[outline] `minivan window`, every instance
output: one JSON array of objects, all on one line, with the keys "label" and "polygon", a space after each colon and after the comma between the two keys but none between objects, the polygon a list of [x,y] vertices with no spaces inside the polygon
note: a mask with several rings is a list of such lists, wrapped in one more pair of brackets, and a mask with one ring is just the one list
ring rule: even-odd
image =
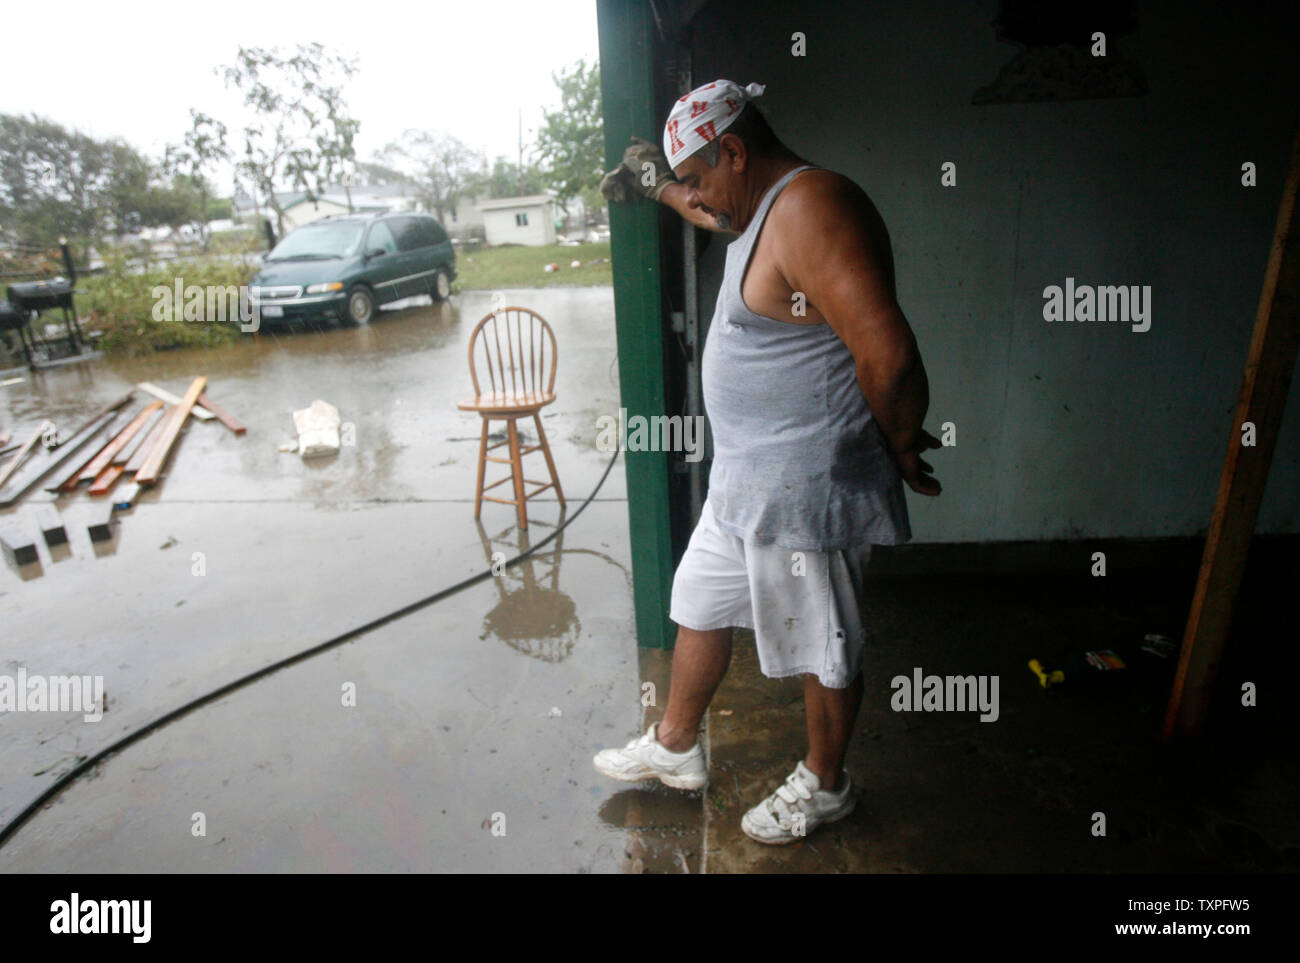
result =
[{"label": "minivan window", "polygon": [[432,218],[424,217],[413,218],[417,224],[416,228],[419,239],[419,243],[421,247],[429,247],[435,245],[437,241],[434,230],[434,222]]},{"label": "minivan window", "polygon": [[305,225],[296,229],[286,236],[267,256],[268,261],[328,259],[346,257],[356,254],[363,228],[359,224],[319,223]]},{"label": "minivan window", "polygon": [[423,219],[409,216],[402,216],[389,219],[385,223],[391,227],[397,238],[398,246],[401,251],[410,251],[429,246],[429,242],[421,231]]},{"label": "minivan window", "polygon": [[382,249],[385,254],[394,253],[399,249],[392,232],[384,222],[376,222],[371,226],[369,236],[366,243],[367,252],[377,249]]}]

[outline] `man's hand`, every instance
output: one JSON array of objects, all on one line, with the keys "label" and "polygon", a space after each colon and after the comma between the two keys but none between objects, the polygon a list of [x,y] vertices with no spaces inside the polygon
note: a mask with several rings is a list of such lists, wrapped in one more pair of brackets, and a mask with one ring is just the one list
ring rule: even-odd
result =
[{"label": "man's hand", "polygon": [[927,449],[942,447],[940,441],[922,429],[916,445],[911,449],[902,453],[894,453],[904,481],[916,492],[929,496],[936,496],[941,493],[942,487],[933,474],[933,467],[920,457],[921,452]]},{"label": "man's hand", "polygon": [[659,146],[648,141],[634,136],[624,154],[623,165],[632,175],[634,186],[652,200],[658,201],[667,185],[678,182],[666,157]]},{"label": "man's hand", "polygon": [[624,202],[629,198],[631,177],[627,169],[621,165],[606,173],[602,179],[599,186],[600,191],[605,200],[611,202]]},{"label": "man's hand", "polygon": [[646,140],[634,136],[625,152],[620,166],[606,174],[600,185],[602,195],[609,201],[621,201],[626,199],[629,189],[635,190],[657,202],[668,185],[677,182],[666,157],[658,146]]}]

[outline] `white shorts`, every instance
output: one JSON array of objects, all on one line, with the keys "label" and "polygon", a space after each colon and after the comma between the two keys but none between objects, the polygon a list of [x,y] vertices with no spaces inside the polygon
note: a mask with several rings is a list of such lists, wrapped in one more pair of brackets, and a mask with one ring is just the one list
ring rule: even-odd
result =
[{"label": "white shorts", "polygon": [[674,576],[669,617],[676,624],[699,631],[738,626],[755,630],[761,672],[771,679],[812,673],[828,688],[845,688],[857,677],[868,635],[863,616],[865,572],[871,551],[870,543],[834,553],[793,549],[744,541],[719,529],[708,500]]}]

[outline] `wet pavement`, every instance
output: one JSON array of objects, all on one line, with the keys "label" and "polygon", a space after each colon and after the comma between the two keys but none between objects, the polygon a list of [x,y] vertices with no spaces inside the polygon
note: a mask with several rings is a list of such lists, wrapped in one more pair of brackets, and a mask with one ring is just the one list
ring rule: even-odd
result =
[{"label": "wet pavement", "polygon": [[[0,568],[0,673],[103,675],[109,710],[98,723],[62,713],[12,713],[0,720],[0,824],[8,821],[79,759],[209,690],[462,580],[544,539],[564,516],[553,497],[531,501],[528,533],[517,530],[512,506],[485,504],[481,525],[472,518],[479,420],[454,405],[471,392],[465,350],[471,328],[491,308],[490,293],[469,292],[442,306],[416,301],[363,327],[260,335],[226,348],[62,368],[2,390],[3,425],[26,426],[44,417],[73,423],[142,380],[182,393],[192,375],[207,374],[209,395],[249,427],[239,438],[217,423],[188,423],[162,482],[119,518],[113,541],[93,546],[83,524],[91,503],[84,491],[58,502],[72,540],[32,565]],[[621,790],[591,770],[594,751],[633,736],[641,719],[622,463],[584,514],[551,545],[507,573],[224,697],[111,757],[53,801],[0,850],[0,869],[15,871],[618,871],[626,865],[629,833],[607,816]],[[611,290],[587,288],[505,292],[550,320],[561,348],[555,402],[544,414],[571,515],[600,479],[610,455],[595,449],[597,415],[619,408]],[[277,449],[295,438],[291,413],[318,397],[335,404],[356,438],[337,455],[309,462]],[[17,508],[23,516],[48,496],[40,492]],[[197,812],[206,820],[206,836],[193,835]]]}]

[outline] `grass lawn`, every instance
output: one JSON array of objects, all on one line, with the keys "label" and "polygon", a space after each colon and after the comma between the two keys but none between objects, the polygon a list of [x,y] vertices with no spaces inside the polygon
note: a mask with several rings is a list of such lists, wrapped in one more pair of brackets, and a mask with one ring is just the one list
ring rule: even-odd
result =
[{"label": "grass lawn", "polygon": [[[552,245],[538,247],[518,246],[492,248],[457,253],[456,268],[458,275],[453,290],[489,290],[524,287],[578,286],[612,285],[609,241],[574,246]],[[543,268],[549,263],[559,264],[558,270],[548,273]],[[582,262],[582,267],[572,268],[571,263],[576,260]],[[594,259],[604,259],[604,263],[590,264]]]}]

